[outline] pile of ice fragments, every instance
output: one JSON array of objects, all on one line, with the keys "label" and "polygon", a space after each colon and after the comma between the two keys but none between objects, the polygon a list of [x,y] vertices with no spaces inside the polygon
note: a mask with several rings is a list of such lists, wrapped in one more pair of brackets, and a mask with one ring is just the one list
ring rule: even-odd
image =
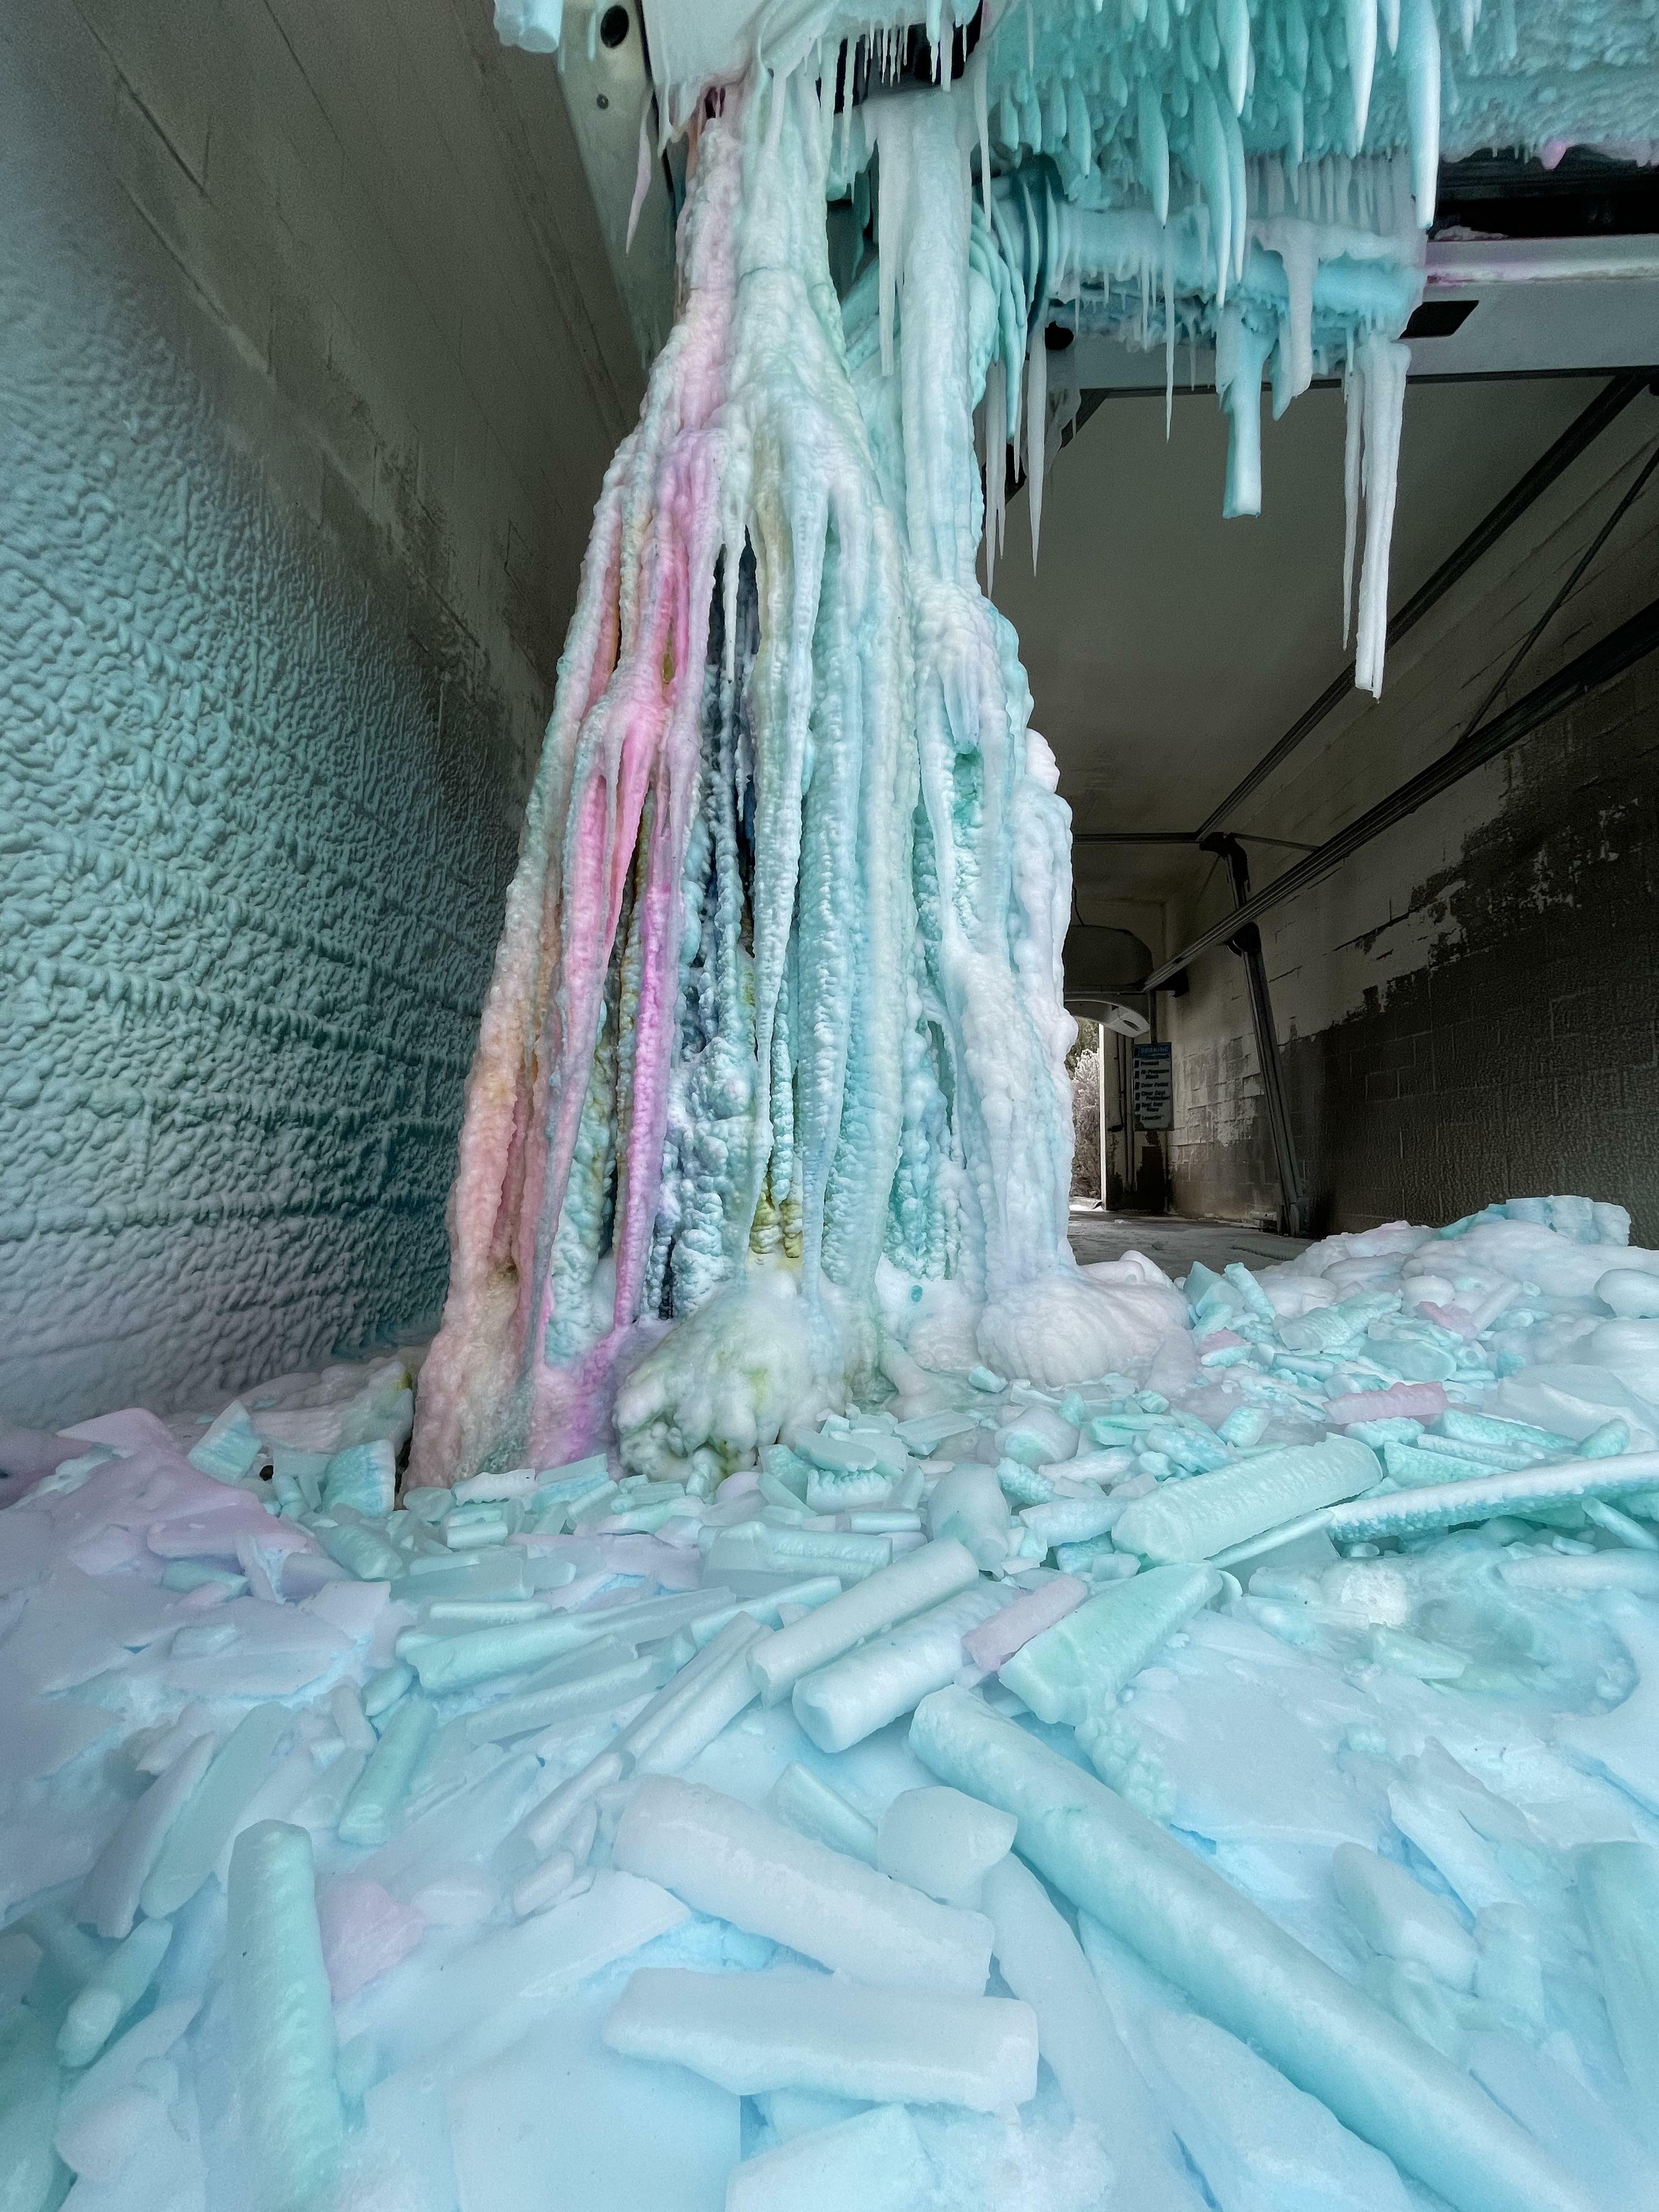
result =
[{"label": "pile of ice fragments", "polygon": [[201,1423],[119,1413],[51,1438],[8,1436],[0,1543],[4,1808],[0,1853],[0,2202],[11,2212],[355,2207],[376,2212],[987,2207],[1538,2212],[1651,2203],[1659,2094],[1659,1254],[1630,1249],[1618,1207],[1516,1200],[1437,1232],[1401,1225],[1324,1241],[1287,1266],[1188,1276],[1188,1321],[1144,1370],[1062,1391],[903,1362],[885,1402],[799,1426],[713,1486],[621,1474],[615,1455],[397,1493],[412,1402],[404,1363],[288,1379]]}]

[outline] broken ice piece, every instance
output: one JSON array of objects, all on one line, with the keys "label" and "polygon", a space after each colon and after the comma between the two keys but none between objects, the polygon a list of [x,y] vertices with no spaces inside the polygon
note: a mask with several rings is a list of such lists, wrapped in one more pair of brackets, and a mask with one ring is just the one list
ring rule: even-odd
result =
[{"label": "broken ice piece", "polygon": [[749,1649],[767,1632],[748,1615],[739,1614],[732,1619],[731,1642],[718,1663],[706,1671],[689,1694],[647,1738],[630,1738],[637,1770],[643,1773],[669,1775],[678,1773],[757,1699],[758,1692],[748,1662]]},{"label": "broken ice piece", "polygon": [[612,1865],[657,1882],[694,1908],[764,1936],[854,1979],[886,1981],[908,1988],[975,1994],[983,1991],[989,1968],[991,1929],[981,1916],[950,1908],[721,1793],[666,1777],[651,1777],[639,1786],[623,1814],[611,1846]]},{"label": "broken ice piece", "polygon": [[965,1660],[981,1676],[994,1671],[1030,1640],[1082,1604],[1090,1594],[1087,1583],[1070,1572],[1054,1574],[1004,1607],[963,1637]]},{"label": "broken ice piece", "polygon": [[413,1668],[403,1662],[397,1662],[373,1674],[364,1685],[362,1698],[362,1711],[367,1717],[373,1720],[386,1711],[407,1692],[416,1679]]},{"label": "broken ice piece", "polygon": [[426,1926],[419,1911],[394,1899],[380,1882],[359,1874],[341,1874],[327,1885],[318,1902],[318,1916],[323,1955],[335,2004],[343,2004],[362,1988],[398,1964],[417,1946]]},{"label": "broken ice piece", "polygon": [[336,1516],[318,1516],[308,1524],[330,1558],[361,1580],[393,1582],[403,1574],[404,1563],[402,1556],[375,1528],[347,1516],[351,1510],[342,1505]]},{"label": "broken ice piece", "polygon": [[978,1463],[958,1464],[937,1481],[927,1507],[929,1534],[936,1540],[955,1539],[967,1549],[981,1569],[992,1571],[1001,1565],[1013,1540],[1008,1504],[992,1468]]},{"label": "broken ice piece", "polygon": [[[513,1500],[522,1501],[534,1494],[542,1482],[533,1468],[526,1466],[506,1470],[481,1473],[456,1483],[450,1494],[454,1506],[477,1503],[497,1504]],[[602,1458],[599,1463],[602,1473],[605,1465]]]},{"label": "broken ice piece", "polygon": [[138,1910],[139,1897],[182,1806],[191,1799],[214,1755],[215,1738],[205,1731],[183,1746],[173,1761],[127,1812],[86,1877],[76,1904],[76,1916],[106,1938],[123,1939],[130,1934]]},{"label": "broken ice piece", "polygon": [[482,1867],[465,1863],[435,1876],[414,1894],[410,1903],[429,1926],[473,1927],[490,1917],[499,1899],[498,1885]]},{"label": "broken ice piece", "polygon": [[238,1482],[249,1472],[262,1449],[245,1406],[239,1401],[233,1401],[216,1419],[186,1455],[191,1465],[216,1480],[231,1485]]},{"label": "broken ice piece", "polygon": [[433,1709],[423,1698],[412,1698],[398,1706],[345,1803],[337,1827],[341,1841],[349,1844],[377,1846],[386,1841],[397,1810],[407,1791],[433,1726]]},{"label": "broken ice piece", "polygon": [[890,1537],[784,1525],[776,1508],[767,1507],[776,1521],[747,1520],[722,1528],[705,1525],[701,1532],[706,1574],[725,1583],[746,1573],[788,1574],[833,1573],[846,1583],[862,1578],[892,1563],[893,1551]]},{"label": "broken ice piece", "polygon": [[909,2212],[931,2194],[933,2173],[909,2112],[901,2105],[886,2105],[798,2136],[733,2169],[727,2185],[725,2212]]},{"label": "broken ice piece", "polygon": [[398,1641],[398,1656],[412,1664],[424,1690],[432,1694],[453,1693],[501,1675],[520,1672],[578,1649],[601,1632],[592,1620],[583,1623],[567,1613],[524,1622],[484,1628],[451,1636],[418,1637],[408,1632]]},{"label": "broken ice piece", "polygon": [[173,1818],[153,1869],[143,1884],[140,1900],[144,1914],[152,1918],[171,1917],[195,1894],[235,1835],[238,1825],[266,1778],[277,1749],[292,1723],[292,1716],[280,1704],[268,1703],[252,1707],[214,1758],[189,1800]]},{"label": "broken ice piece", "polygon": [[1316,1445],[1285,1447],[1260,1454],[1241,1463],[1163,1486],[1152,1494],[1133,1501],[1113,1532],[1115,1547],[1158,1562],[1206,1559],[1268,1531],[1372,1487],[1381,1476],[1376,1455],[1365,1446],[1346,1437],[1330,1437]]},{"label": "broken ice piece", "polygon": [[1015,1817],[945,1785],[902,1790],[884,1810],[877,1833],[876,1864],[883,1873],[945,1904],[977,1907],[982,1879],[1012,1849],[1017,1827]]},{"label": "broken ice piece", "polygon": [[801,1834],[874,1866],[876,1863],[877,1826],[810,1769],[793,1761],[781,1772],[768,1799],[769,1808]]},{"label": "broken ice piece", "polygon": [[780,1703],[803,1675],[824,1666],[866,1639],[976,1583],[979,1576],[975,1559],[963,1545],[948,1538],[930,1543],[864,1579],[790,1626],[763,1639],[750,1650],[749,1662],[766,1705]]},{"label": "broken ice piece", "polygon": [[1000,1430],[998,1442],[1001,1455],[1032,1468],[1073,1460],[1079,1442],[1077,1427],[1038,1400],[1021,1407]]},{"label": "broken ice piece", "polygon": [[1575,1459],[1565,1463],[1362,1498],[1333,1505],[1316,1520],[1335,1541],[1357,1538],[1406,1537],[1437,1529],[1513,1515],[1521,1516],[1589,1497],[1613,1498],[1637,1496],[1659,1485],[1659,1450],[1601,1459]]},{"label": "broken ice piece", "polygon": [[1012,1854],[990,1870],[983,1884],[983,1905],[994,1922],[997,1966],[1012,1995],[1030,2003],[1036,2018],[1040,2048],[1078,2119],[1095,2126],[1110,2143],[1118,2189],[1134,2212],[1199,2212],[1197,2200],[1181,2178],[1182,2155],[1115,2027],[1102,1989],[1070,1926],[1037,1877]]},{"label": "broken ice piece", "polygon": [[169,1560],[161,1575],[162,1588],[184,1595],[202,1589],[212,1589],[226,1599],[244,1594],[248,1587],[246,1576],[187,1559]]},{"label": "broken ice piece", "polygon": [[1478,1954],[1474,1942],[1447,1904],[1413,1880],[1404,1868],[1352,1841],[1337,1846],[1331,1869],[1337,1894],[1370,1948],[1386,1956],[1421,1965],[1449,1989],[1466,1991],[1473,1988]]},{"label": "broken ice piece", "polygon": [[639,1656],[617,1639],[607,1638],[574,1656],[569,1672],[542,1686],[489,1705],[467,1717],[464,1727],[469,1743],[501,1742],[560,1723],[611,1711],[659,1687],[667,1678],[667,1662],[655,1656]]},{"label": "broken ice piece", "polygon": [[1209,1565],[1167,1565],[1148,1570],[1123,1583],[1108,1586],[1027,1644],[1001,1667],[998,1678],[1046,1723],[1067,1722],[1075,1726],[1111,1704],[1176,1630],[1221,1593],[1223,1577]]},{"label": "broken ice piece", "polygon": [[512,1910],[520,1917],[545,1909],[559,1901],[574,1887],[580,1870],[577,1856],[572,1851],[562,1850],[554,1853],[520,1881],[512,1893]]},{"label": "broken ice piece", "polygon": [[236,2101],[242,2142],[244,2184],[258,2212],[307,2212],[329,2198],[343,2140],[343,2116],[335,2074],[335,2024],[317,1914],[310,1838],[300,1828],[274,1821],[258,1824],[240,1835],[231,1858],[224,1967],[230,1996]]},{"label": "broken ice piece", "polygon": [[1073,1545],[1105,1535],[1115,1526],[1133,1501],[1099,1498],[1060,1498],[1022,1510],[1019,1518],[1037,1538],[1043,1553],[1061,1545]]},{"label": "broken ice piece", "polygon": [[1334,1426],[1341,1427],[1391,1419],[1409,1418],[1426,1424],[1444,1413],[1448,1401],[1443,1386],[1437,1382],[1397,1384],[1377,1391],[1353,1393],[1333,1397],[1325,1408],[1326,1417]]},{"label": "broken ice piece", "polygon": [[170,1920],[144,1920],[108,1957],[71,2002],[58,2036],[58,2054],[64,2066],[79,2069],[95,2058],[123,2018],[143,1997],[169,1946],[173,1931]]},{"label": "broken ice piece", "polygon": [[962,1667],[963,1638],[1008,1602],[1009,1587],[976,1580],[975,1585],[797,1681],[791,1699],[795,1717],[818,1748],[830,1753],[842,1752],[910,1710],[927,1692],[955,1680]]},{"label": "broken ice piece", "polygon": [[342,1504],[371,1518],[383,1519],[392,1512],[395,1502],[395,1456],[391,1443],[383,1437],[353,1445],[336,1453],[327,1462],[321,1479],[321,1503],[331,1512]]},{"label": "broken ice piece", "polygon": [[0,2073],[6,2087],[0,2115],[0,2174],[4,2178],[8,2202],[33,2209],[61,2200],[66,2176],[53,2148],[59,2112],[60,2071],[53,2053],[52,2031],[29,2007],[20,2005],[0,2025]]},{"label": "broken ice piece", "polygon": [[602,2027],[604,2043],[622,2054],[686,2066],[738,2095],[797,2087],[867,2101],[955,2105],[989,2113],[1025,2104],[1036,2092],[1036,2024],[1030,2008],[1018,2001],[870,1988],[830,1977],[769,1971],[753,1974],[709,1973],[676,1968],[642,1968],[633,1974]]},{"label": "broken ice piece", "polygon": [[1220,2204],[1232,2205],[1314,2205],[1372,2212],[1408,2212],[1409,2199],[1389,2160],[1339,2123],[1318,2100],[1297,2088],[1243,2042],[1198,2015],[1152,2008],[1144,2028],[1153,2081],[1185,2148]]},{"label": "broken ice piece", "polygon": [[1591,1939],[1613,2037],[1633,2094],[1633,2108],[1651,2147],[1659,2148],[1659,1855],[1650,1844],[1617,1840],[1583,1846],[1576,1855],[1578,1890]]}]

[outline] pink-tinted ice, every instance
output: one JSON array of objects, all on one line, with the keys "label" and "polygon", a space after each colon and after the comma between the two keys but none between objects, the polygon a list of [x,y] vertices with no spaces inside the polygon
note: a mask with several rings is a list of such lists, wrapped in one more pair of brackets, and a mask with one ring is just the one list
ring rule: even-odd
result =
[{"label": "pink-tinted ice", "polygon": [[969,1663],[984,1676],[994,1672],[1027,1643],[1077,1607],[1089,1595],[1089,1585],[1076,1576],[1060,1573],[1018,1598],[963,1636],[963,1650]]},{"label": "pink-tinted ice", "polygon": [[1403,1382],[1376,1392],[1352,1394],[1329,1400],[1326,1410],[1328,1419],[1335,1426],[1344,1427],[1356,1423],[1403,1417],[1429,1423],[1445,1411],[1448,1402],[1446,1393],[1439,1382]]}]

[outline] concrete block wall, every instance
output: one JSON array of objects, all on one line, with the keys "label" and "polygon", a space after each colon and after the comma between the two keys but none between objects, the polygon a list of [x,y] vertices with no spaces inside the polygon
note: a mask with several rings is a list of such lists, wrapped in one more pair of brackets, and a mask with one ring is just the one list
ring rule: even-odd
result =
[{"label": "concrete block wall", "polygon": [[465,1072],[592,501],[613,446],[635,410],[642,374],[607,273],[552,64],[496,48],[485,10],[464,0],[18,1],[0,20],[0,1419],[48,1425],[137,1400],[163,1409],[430,1322],[447,1278],[443,1218]]},{"label": "concrete block wall", "polygon": [[1340,1198],[1348,1220],[1454,1218],[1498,1194],[1571,1191],[1612,1198],[1631,1208],[1639,1241],[1659,1243],[1659,1159],[1654,1144],[1659,1073],[1659,672],[1650,663],[1565,716],[1517,751],[1500,811],[1468,839],[1455,880],[1438,888],[1457,947],[1373,993],[1361,1007],[1287,1047],[1286,1074],[1315,1189]]},{"label": "concrete block wall", "polygon": [[[1650,662],[1554,720],[1359,852],[1333,878],[1262,917],[1262,936],[1295,1125],[1321,1231],[1401,1218],[1439,1222],[1509,1194],[1577,1190],[1629,1206],[1640,1238],[1659,1243],[1659,1182],[1651,1139],[1659,1000],[1654,897],[1659,867],[1659,671]],[[1382,703],[1352,703],[1242,815],[1237,826],[1317,843],[1453,742],[1659,437],[1659,401],[1642,397],[1391,657]],[[1243,1219],[1271,1217],[1279,1194],[1240,963],[1219,949],[1194,965],[1187,997],[1165,1000],[1176,1046],[1175,1197],[1180,1211]],[[1659,507],[1650,491],[1632,509],[1504,696],[1515,700],[1659,592]],[[1222,909],[1219,880],[1171,918],[1171,948]],[[1556,406],[1563,422],[1599,387],[1574,380]],[[1395,603],[1418,580],[1396,579]]]}]

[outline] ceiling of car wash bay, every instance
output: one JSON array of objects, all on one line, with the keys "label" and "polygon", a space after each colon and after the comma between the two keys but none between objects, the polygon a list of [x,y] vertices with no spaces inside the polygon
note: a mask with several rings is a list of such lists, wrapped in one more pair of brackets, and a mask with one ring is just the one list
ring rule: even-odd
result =
[{"label": "ceiling of car wash bay", "polygon": [[[1163,394],[1109,394],[1052,463],[1043,495],[1038,571],[1032,576],[1027,497],[1012,501],[994,597],[1017,628],[1035,699],[1034,721],[1054,749],[1080,841],[1074,854],[1079,916],[1097,919],[1092,899],[1162,901],[1192,886],[1211,861],[1183,845],[1088,844],[1087,833],[1193,830],[1342,667],[1343,396],[1336,386],[1316,386],[1279,422],[1263,420],[1263,507],[1260,518],[1219,519],[1227,427],[1212,392],[1177,389],[1168,444]],[[1412,383],[1407,394],[1394,538],[1390,603],[1397,608],[1585,405],[1605,379],[1573,377]],[[1381,704],[1351,698],[1319,733],[1320,741],[1364,745],[1367,720],[1387,714],[1387,689]],[[1291,837],[1319,836],[1283,818],[1284,779],[1254,797],[1240,823]],[[1258,880],[1275,872],[1267,848],[1258,847]]]}]

